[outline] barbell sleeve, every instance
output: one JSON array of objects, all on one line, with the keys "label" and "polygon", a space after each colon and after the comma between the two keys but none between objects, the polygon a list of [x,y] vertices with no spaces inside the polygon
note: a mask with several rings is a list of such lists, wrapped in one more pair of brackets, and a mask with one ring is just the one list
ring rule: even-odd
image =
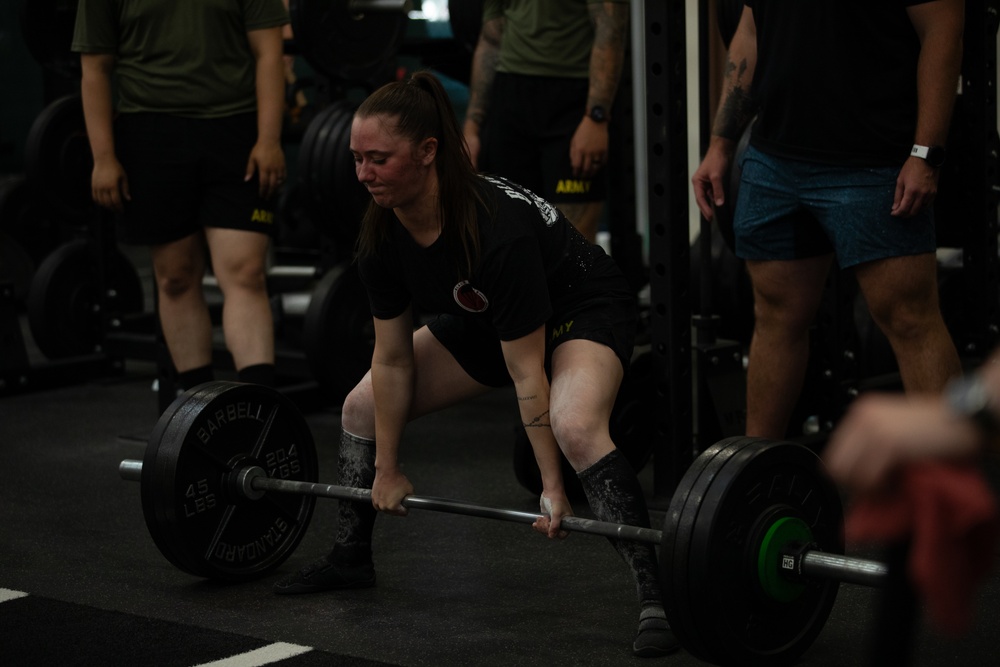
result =
[{"label": "barbell sleeve", "polygon": [[842,582],[874,587],[882,587],[885,583],[888,570],[886,564],[871,560],[828,553],[819,550],[811,549],[806,551],[802,554],[800,569],[802,576],[810,578],[835,579]]},{"label": "barbell sleeve", "polygon": [[141,478],[142,462],[138,460],[131,460],[127,459],[122,461],[119,466],[119,473],[121,478],[127,481],[141,482]]}]

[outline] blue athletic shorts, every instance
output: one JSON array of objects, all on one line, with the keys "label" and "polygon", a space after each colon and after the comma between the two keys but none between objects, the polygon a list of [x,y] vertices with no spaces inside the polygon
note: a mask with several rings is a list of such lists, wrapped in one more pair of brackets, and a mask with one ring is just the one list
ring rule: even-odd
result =
[{"label": "blue athletic shorts", "polygon": [[735,253],[741,259],[762,261],[802,259],[834,252],[841,268],[884,258],[928,253],[936,250],[933,208],[929,206],[913,217],[899,218],[890,215],[899,167],[860,168],[820,164],[775,157],[751,147],[746,150],[741,163],[742,172],[734,219]]}]

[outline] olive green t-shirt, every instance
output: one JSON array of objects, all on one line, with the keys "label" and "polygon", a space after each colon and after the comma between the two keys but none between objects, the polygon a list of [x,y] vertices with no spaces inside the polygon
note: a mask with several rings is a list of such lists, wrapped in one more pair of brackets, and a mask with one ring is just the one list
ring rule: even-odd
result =
[{"label": "olive green t-shirt", "polygon": [[115,54],[116,109],[124,113],[147,111],[205,118],[222,117],[256,110],[255,72],[256,64],[246,35],[250,31],[281,26],[288,22],[288,14],[282,0],[80,0],[72,47],[74,52]]},{"label": "olive green t-shirt", "polygon": [[[502,15],[506,18],[497,71],[526,75],[577,78],[589,78],[590,56],[594,33],[588,10],[588,4],[600,4],[606,0],[485,0],[483,11],[484,22]],[[627,4],[628,0],[608,0]]]}]

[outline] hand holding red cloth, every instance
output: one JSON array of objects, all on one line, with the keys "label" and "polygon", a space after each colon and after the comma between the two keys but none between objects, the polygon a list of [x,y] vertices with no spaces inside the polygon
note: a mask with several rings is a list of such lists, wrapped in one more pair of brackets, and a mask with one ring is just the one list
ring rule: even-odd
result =
[{"label": "hand holding red cloth", "polygon": [[1000,527],[996,498],[976,466],[933,463],[921,463],[908,466],[901,471],[897,486],[889,493],[860,497],[850,510],[845,523],[846,539],[850,542],[888,543],[909,539],[911,546],[907,567],[909,576],[918,596],[924,600],[931,623],[944,634],[959,636],[967,632],[971,625],[977,588],[993,566]]}]

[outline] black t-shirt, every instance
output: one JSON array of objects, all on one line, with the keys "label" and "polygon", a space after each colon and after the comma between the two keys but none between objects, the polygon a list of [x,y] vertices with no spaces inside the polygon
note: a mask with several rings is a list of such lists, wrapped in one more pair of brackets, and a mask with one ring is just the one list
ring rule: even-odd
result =
[{"label": "black t-shirt", "polygon": [[931,0],[745,0],[753,12],[757,33],[757,57],[752,93],[761,105],[750,143],[765,152],[788,158],[852,166],[884,166],[900,164],[907,158],[914,139],[917,107],[916,66],[920,44],[905,9]]},{"label": "black t-shirt", "polygon": [[513,340],[529,334],[547,321],[555,310],[563,310],[605,288],[607,280],[623,280],[616,264],[599,246],[588,244],[555,206],[519,186],[494,176],[481,178],[488,207],[477,207],[481,257],[470,278],[457,278],[455,264],[442,237],[427,248],[421,248],[397,220],[391,227],[389,238],[374,255],[360,260],[360,273],[367,288],[373,316],[388,320],[401,314],[412,301],[419,313],[449,314],[482,319],[493,327],[501,340]]}]

